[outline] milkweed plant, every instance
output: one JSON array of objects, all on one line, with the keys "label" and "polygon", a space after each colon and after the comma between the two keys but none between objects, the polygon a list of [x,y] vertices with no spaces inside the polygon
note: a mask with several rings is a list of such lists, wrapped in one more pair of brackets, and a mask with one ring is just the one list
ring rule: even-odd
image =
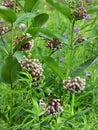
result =
[{"label": "milkweed plant", "polygon": [[97,22],[98,18],[98,0],[89,0],[0,0],[0,130],[72,130],[78,130],[82,129],[87,130],[98,130],[98,100],[97,96],[98,92],[98,26]]}]

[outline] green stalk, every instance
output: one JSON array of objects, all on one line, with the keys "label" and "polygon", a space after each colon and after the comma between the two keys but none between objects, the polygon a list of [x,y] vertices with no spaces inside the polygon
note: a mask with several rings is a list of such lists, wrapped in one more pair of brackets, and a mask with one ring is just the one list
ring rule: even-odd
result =
[{"label": "green stalk", "polygon": [[13,53],[13,45],[14,33],[14,25],[12,23],[12,30],[11,37],[10,50],[10,55],[14,54]]},{"label": "green stalk", "polygon": [[[67,65],[66,78],[67,79],[69,77],[71,70],[72,59],[74,58],[72,58],[73,54],[73,45],[74,41],[73,43],[74,39],[74,28],[75,20],[73,20],[71,24],[71,31],[70,40],[69,51],[69,55],[68,60],[69,58]],[[66,91],[63,92],[63,97],[61,101],[63,104],[65,97]]]},{"label": "green stalk", "polygon": [[73,32],[74,28],[75,20],[73,20],[71,24],[71,32],[70,39],[69,52],[68,62],[67,67],[66,78],[68,78],[70,74],[71,70],[72,59],[74,58],[72,58],[73,54],[73,48],[74,34],[74,30]]},{"label": "green stalk", "polygon": [[75,94],[72,94],[72,115],[74,115],[74,104],[75,98]]},{"label": "green stalk", "polygon": [[11,88],[10,101],[10,125],[14,124],[13,123],[12,115],[13,111],[14,102],[13,89],[12,82],[11,84]]}]

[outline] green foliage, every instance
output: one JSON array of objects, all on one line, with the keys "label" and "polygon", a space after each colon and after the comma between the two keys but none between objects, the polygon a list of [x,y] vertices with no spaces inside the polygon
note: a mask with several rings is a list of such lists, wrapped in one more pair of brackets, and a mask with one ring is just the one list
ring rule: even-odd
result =
[{"label": "green foliage", "polygon": [[[19,129],[28,130],[83,130],[97,130],[98,128],[98,65],[98,23],[97,25],[98,17],[98,1],[90,2],[83,1],[83,3],[79,2],[80,0],[38,0],[16,0],[13,8],[9,9],[9,7],[0,6],[0,18],[3,18],[5,21],[0,20],[0,130],[21,130]],[[63,80],[67,82],[69,76],[74,79],[77,76],[82,77],[86,82],[84,91],[75,94],[71,93],[64,89],[63,84]],[[87,7],[87,14],[91,14],[91,18],[89,19],[78,20],[73,22],[72,13],[73,9],[77,8],[78,4],[82,5]],[[51,104],[52,99],[60,99],[63,110],[61,114],[48,115],[46,112],[46,107]],[[23,46],[28,48],[29,44],[28,44],[32,39],[34,42],[34,46],[29,50],[24,51],[20,51],[19,47]],[[61,43],[61,48],[56,50],[51,49],[54,45],[53,39],[57,39],[57,45]],[[20,67],[24,61],[25,57],[29,58],[28,59],[23,66],[25,68],[21,71]],[[22,39],[23,34],[27,33],[31,34],[31,37]],[[39,80],[38,74],[42,65],[42,70],[41,70],[44,74],[40,76]],[[70,86],[69,82],[68,86],[74,88],[76,87],[74,83]],[[79,28],[80,32],[75,32],[74,28]],[[40,66],[34,63],[36,61],[40,62]],[[17,38],[17,45],[14,44]],[[80,35],[83,39],[78,39]],[[40,86],[35,87],[35,83]],[[40,105],[40,100],[44,102]],[[58,106],[53,104],[53,108]],[[31,59],[35,59],[33,63]],[[45,105],[44,108],[40,106]],[[48,6],[49,3],[52,7]],[[22,28],[19,27],[23,24]],[[31,67],[35,64],[34,68]],[[4,30],[2,32],[2,26]],[[33,73],[35,76],[33,79]],[[17,8],[19,9],[17,13]],[[38,68],[35,70],[36,66]],[[8,24],[11,23],[12,25]],[[30,64],[28,62],[29,60]]]},{"label": "green foliage", "polygon": [[40,27],[48,20],[49,16],[49,15],[45,13],[41,13],[43,14],[40,14],[34,17],[34,20],[33,18],[32,23],[33,27]]},{"label": "green foliage", "polygon": [[11,23],[15,22],[16,18],[16,14],[10,9],[6,7],[2,6],[0,6],[0,17],[5,18],[3,19]]},{"label": "green foliage", "polygon": [[19,15],[14,24],[16,25],[20,25],[19,24],[28,22],[28,20],[30,20],[36,15],[33,13],[27,13]]},{"label": "green foliage", "polygon": [[40,0],[25,0],[24,9],[26,12],[30,12],[34,10],[39,4]]},{"label": "green foliage", "polygon": [[[66,40],[65,39],[62,35],[52,31],[48,29],[45,29],[37,27],[32,27],[31,29],[31,27],[27,29],[27,32],[31,34],[32,36],[33,37],[40,35],[43,37],[47,38],[51,38],[51,37],[60,39],[60,40],[66,44]],[[39,35],[37,35],[37,34],[38,34]],[[41,35],[42,34],[44,35]]]},{"label": "green foliage", "polygon": [[97,13],[98,11],[98,5],[97,5],[93,7],[88,9],[87,12],[88,13],[92,14],[93,13]]},{"label": "green foliage", "polygon": [[10,56],[6,57],[6,58],[2,64],[1,67],[0,71],[1,69],[1,75],[0,73],[2,81],[6,83],[14,83],[12,82],[16,81],[18,75],[19,69],[20,71],[20,66],[17,59],[16,58],[12,56]]},{"label": "green foliage", "polygon": [[64,76],[60,69],[58,65],[54,59],[50,57],[44,57],[44,60],[47,65],[48,66],[56,73],[57,73],[58,76],[62,79],[64,79]]},{"label": "green foliage", "polygon": [[68,7],[61,3],[56,1],[57,0],[46,0],[48,3],[60,12],[70,20],[72,20],[71,11]]},{"label": "green foliage", "polygon": [[98,55],[97,55],[93,57],[92,58],[79,65],[80,66],[76,68],[71,74],[71,76],[73,76],[74,77],[79,75],[84,71],[91,65],[92,65],[93,62],[97,59]]}]

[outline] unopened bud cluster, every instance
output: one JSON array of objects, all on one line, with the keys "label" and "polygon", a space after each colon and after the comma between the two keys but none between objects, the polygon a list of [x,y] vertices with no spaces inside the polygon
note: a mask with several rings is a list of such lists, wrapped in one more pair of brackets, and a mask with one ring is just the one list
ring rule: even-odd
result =
[{"label": "unopened bud cluster", "polygon": [[80,20],[84,19],[87,15],[87,11],[86,11],[85,7],[79,7],[77,8],[73,11],[73,15],[74,14],[76,20]]},{"label": "unopened bud cluster", "polygon": [[23,60],[21,61],[20,62],[21,68],[24,70],[28,71],[32,77],[32,81],[34,86],[39,86],[41,83],[40,79],[41,80],[44,78],[42,66],[38,59],[29,59],[24,56]]},{"label": "unopened bud cluster", "polygon": [[[11,9],[15,8],[14,7],[14,0],[3,0],[3,1],[2,5]],[[19,11],[17,3],[16,6],[15,10],[18,11]]]},{"label": "unopened bud cluster", "polygon": [[2,4],[2,5],[10,8],[13,9],[14,5],[14,4],[13,0],[4,0]]},{"label": "unopened bud cluster", "polygon": [[46,112],[46,114],[52,115],[56,115],[61,113],[63,110],[63,108],[62,108],[60,99],[52,99],[47,105],[44,101],[44,100],[41,99],[39,103],[39,104]]},{"label": "unopened bud cluster", "polygon": [[62,43],[57,39],[53,38],[52,40],[47,43],[46,47],[52,49],[50,50],[55,50],[59,49],[62,45]]},{"label": "unopened bud cluster", "polygon": [[40,99],[39,102],[40,107],[44,110],[46,109],[46,104],[44,100],[42,99]]},{"label": "unopened bud cluster", "polygon": [[1,35],[5,34],[8,29],[8,27],[0,26],[0,35]]},{"label": "unopened bud cluster", "polygon": [[79,37],[76,37],[74,45],[75,44],[80,43],[86,40],[87,40],[85,36],[81,35],[77,36]]},{"label": "unopened bud cluster", "polygon": [[71,79],[71,77],[69,77],[68,80],[63,80],[64,88],[66,89],[71,93],[78,93],[84,90],[85,86],[85,79],[79,78],[81,77],[76,77],[75,79]]},{"label": "unopened bud cluster", "polygon": [[[34,40],[29,40],[31,41],[28,41],[24,43],[22,43],[24,44],[20,46],[19,50],[22,51],[26,51],[31,49],[34,45]],[[24,40],[25,40],[31,37],[30,34],[26,33],[28,34],[25,34],[20,37],[16,37],[15,42],[14,40],[14,45],[16,45],[23,41]]]}]

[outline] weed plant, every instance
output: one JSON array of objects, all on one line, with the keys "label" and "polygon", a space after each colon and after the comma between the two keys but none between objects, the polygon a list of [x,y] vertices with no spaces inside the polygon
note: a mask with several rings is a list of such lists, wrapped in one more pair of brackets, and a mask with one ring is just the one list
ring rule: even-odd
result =
[{"label": "weed plant", "polygon": [[0,130],[98,130],[98,62],[98,22],[97,24],[98,16],[98,0],[24,0],[0,0],[0,68]]}]

